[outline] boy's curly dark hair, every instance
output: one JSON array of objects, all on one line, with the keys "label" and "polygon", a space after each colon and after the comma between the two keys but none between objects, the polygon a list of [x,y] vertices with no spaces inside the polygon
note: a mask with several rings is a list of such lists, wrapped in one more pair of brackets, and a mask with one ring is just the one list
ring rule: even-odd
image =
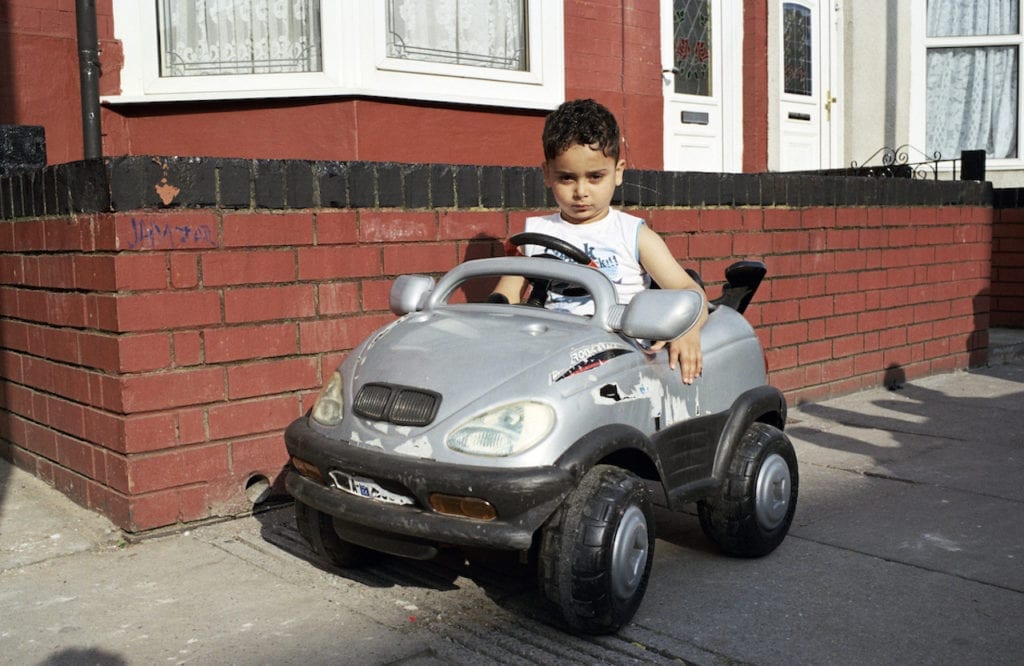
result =
[{"label": "boy's curly dark hair", "polygon": [[579,99],[565,102],[547,116],[542,135],[545,160],[552,160],[574,144],[585,145],[619,161],[619,153],[620,131],[614,115],[605,107],[592,99]]}]

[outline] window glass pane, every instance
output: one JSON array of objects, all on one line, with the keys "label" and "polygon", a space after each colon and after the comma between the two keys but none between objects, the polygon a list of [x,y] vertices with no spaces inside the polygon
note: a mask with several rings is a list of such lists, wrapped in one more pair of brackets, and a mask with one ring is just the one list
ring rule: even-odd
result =
[{"label": "window glass pane", "polygon": [[388,0],[388,31],[387,40],[389,57],[402,59],[509,70],[527,71],[529,67],[527,50],[526,17],[526,0]]},{"label": "window glass pane", "polygon": [[675,93],[708,96],[713,94],[711,75],[712,50],[711,13],[710,0],[675,0],[673,21],[674,29],[674,83]]},{"label": "window glass pane", "polygon": [[926,151],[930,154],[937,151],[944,158],[958,158],[961,150],[984,149],[990,158],[1017,158],[1018,51],[1016,47],[979,47],[975,48],[940,48],[927,50]]},{"label": "window glass pane", "polygon": [[1019,30],[1018,22],[1019,0],[928,0],[927,9],[927,37],[994,35],[1002,35],[1017,34]]},{"label": "window glass pane", "polygon": [[160,35],[160,76],[168,77],[231,74],[321,72],[320,0],[158,0]]},{"label": "window glass pane", "polygon": [[811,11],[808,7],[786,2],[783,7],[783,39],[784,89],[785,93],[809,96],[812,95],[812,41]]}]

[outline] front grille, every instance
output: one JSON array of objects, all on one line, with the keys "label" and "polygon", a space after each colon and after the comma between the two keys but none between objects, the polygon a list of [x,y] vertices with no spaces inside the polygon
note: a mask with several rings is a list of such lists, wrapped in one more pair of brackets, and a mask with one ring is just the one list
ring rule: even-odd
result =
[{"label": "front grille", "polygon": [[370,384],[363,387],[357,395],[354,406],[356,413],[374,420],[383,420],[387,412],[387,407],[393,391],[386,385]]},{"label": "front grille", "polygon": [[426,425],[432,421],[437,409],[437,400],[434,395],[415,390],[404,390],[399,392],[394,401],[390,410],[390,420],[394,423],[400,425]]},{"label": "front grille", "polygon": [[430,424],[436,416],[442,397],[435,392],[397,385],[377,383],[368,383],[361,388],[354,399],[353,408],[356,414],[368,419],[391,422],[397,425],[412,426],[424,426]]}]

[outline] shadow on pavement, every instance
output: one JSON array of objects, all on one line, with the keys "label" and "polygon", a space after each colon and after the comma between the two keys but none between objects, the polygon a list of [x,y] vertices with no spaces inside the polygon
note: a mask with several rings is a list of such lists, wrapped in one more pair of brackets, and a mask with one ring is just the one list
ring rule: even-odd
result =
[{"label": "shadow on pavement", "polygon": [[97,666],[126,666],[129,662],[120,655],[97,648],[70,648],[62,650],[51,655],[40,663],[40,666],[79,666],[86,664]]},{"label": "shadow on pavement", "polygon": [[[972,470],[990,468],[989,482],[1003,486],[998,480],[1014,477],[1013,487],[1019,487],[1019,478],[1024,472],[1024,456],[1020,455],[1024,436],[1024,376],[1017,367],[1002,367],[962,373],[964,388],[959,390],[954,373],[938,388],[928,379],[906,384],[900,367],[890,367],[886,374],[887,393],[872,392],[825,404],[802,404],[787,432],[790,436],[821,448],[849,455],[837,461],[864,473],[891,474],[894,478],[923,483],[964,485],[958,481],[973,481]],[[954,461],[960,466],[941,477],[935,473]],[[1022,493],[1006,488],[1006,496],[1024,499]],[[984,485],[967,485],[965,489],[981,491]],[[1016,474],[1007,474],[1006,465],[1018,469]],[[972,395],[979,382],[985,390]]]}]

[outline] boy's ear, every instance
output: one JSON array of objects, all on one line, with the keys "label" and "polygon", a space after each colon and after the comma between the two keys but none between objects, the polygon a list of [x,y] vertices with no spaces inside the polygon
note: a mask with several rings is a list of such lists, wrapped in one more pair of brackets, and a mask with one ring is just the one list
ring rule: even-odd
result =
[{"label": "boy's ear", "polygon": [[615,169],[615,183],[617,186],[622,184],[623,179],[623,175],[626,163],[624,159],[620,159],[617,163]]},{"label": "boy's ear", "polygon": [[546,187],[551,187],[551,182],[549,170],[549,165],[548,160],[544,160],[541,165],[544,183]]}]

